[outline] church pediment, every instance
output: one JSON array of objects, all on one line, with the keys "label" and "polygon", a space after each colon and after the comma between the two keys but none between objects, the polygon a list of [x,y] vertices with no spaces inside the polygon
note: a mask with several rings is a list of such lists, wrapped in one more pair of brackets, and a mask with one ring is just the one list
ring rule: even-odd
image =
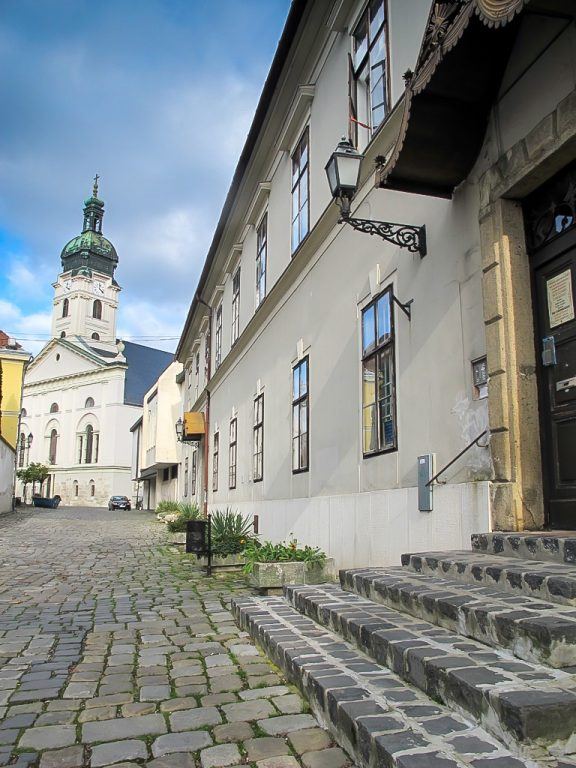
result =
[{"label": "church pediment", "polygon": [[32,384],[52,379],[77,375],[100,370],[110,364],[111,360],[100,359],[96,354],[92,354],[88,349],[83,349],[67,339],[53,339],[47,344],[28,366],[26,377],[26,385]]}]

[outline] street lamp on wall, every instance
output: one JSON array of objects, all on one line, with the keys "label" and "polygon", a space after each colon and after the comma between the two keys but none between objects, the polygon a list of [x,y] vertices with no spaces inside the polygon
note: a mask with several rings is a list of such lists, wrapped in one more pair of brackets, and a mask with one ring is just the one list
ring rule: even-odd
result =
[{"label": "street lamp on wall", "polygon": [[331,192],[334,199],[341,211],[339,223],[346,223],[359,231],[372,235],[378,235],[385,240],[414,253],[419,253],[422,259],[426,254],[426,233],[425,226],[406,225],[372,220],[355,218],[350,215],[351,201],[357,189],[361,164],[363,157],[353,146],[348,139],[342,138],[325,167]]},{"label": "street lamp on wall", "polygon": [[184,424],[182,418],[180,417],[176,423],[175,426],[177,441],[182,442],[183,438],[184,430]]}]

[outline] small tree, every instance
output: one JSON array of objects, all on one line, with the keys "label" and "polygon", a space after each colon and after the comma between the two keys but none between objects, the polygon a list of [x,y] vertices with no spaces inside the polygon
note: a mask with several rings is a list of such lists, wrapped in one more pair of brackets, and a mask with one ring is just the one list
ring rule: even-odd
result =
[{"label": "small tree", "polygon": [[16,473],[17,478],[23,483],[23,500],[25,503],[26,497],[26,493],[27,485],[33,482],[32,473],[30,472],[31,466],[19,469],[18,469]]},{"label": "small tree", "polygon": [[50,471],[48,467],[39,463],[31,463],[27,469],[30,471],[30,478],[29,482],[32,482],[32,492],[34,496],[36,482],[40,484],[40,495],[42,492],[42,486]]}]

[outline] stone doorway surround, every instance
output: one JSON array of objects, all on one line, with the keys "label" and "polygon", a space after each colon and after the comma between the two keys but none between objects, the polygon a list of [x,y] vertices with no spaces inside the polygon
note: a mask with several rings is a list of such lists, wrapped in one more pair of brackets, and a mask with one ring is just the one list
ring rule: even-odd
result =
[{"label": "stone doorway surround", "polygon": [[489,420],[493,469],[491,497],[491,517],[493,530],[540,530],[546,523],[543,494],[538,401],[530,271],[524,227],[521,200],[576,157],[576,91],[572,91],[558,106],[486,171],[480,179],[480,213],[479,217],[483,275],[483,299],[489,381]]}]

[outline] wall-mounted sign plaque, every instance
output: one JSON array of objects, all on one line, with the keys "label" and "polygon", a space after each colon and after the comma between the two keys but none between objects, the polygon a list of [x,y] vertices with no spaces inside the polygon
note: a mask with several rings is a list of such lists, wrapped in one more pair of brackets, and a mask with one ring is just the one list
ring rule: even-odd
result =
[{"label": "wall-mounted sign plaque", "polygon": [[547,280],[547,292],[549,319],[550,329],[575,319],[572,285],[572,277],[571,270],[568,269]]}]

